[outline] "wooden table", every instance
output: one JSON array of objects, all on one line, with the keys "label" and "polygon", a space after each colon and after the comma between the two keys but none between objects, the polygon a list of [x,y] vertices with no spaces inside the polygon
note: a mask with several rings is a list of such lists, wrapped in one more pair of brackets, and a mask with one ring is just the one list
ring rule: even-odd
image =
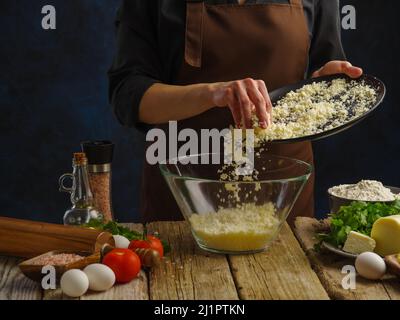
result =
[{"label": "wooden table", "polygon": [[[355,263],[335,256],[313,252],[312,248],[314,243],[313,234],[319,226],[315,219],[300,218],[296,222],[295,235],[287,225],[284,226],[278,238],[267,252],[253,255],[233,256],[210,254],[199,249],[194,242],[188,226],[185,222],[166,222],[154,223],[149,226],[149,231],[157,231],[172,245],[172,251],[159,267],[147,273],[142,271],[138,278],[126,285],[118,285],[104,293],[88,293],[80,299],[85,300],[102,299],[161,300],[194,300],[209,299],[214,300],[261,299],[266,300],[289,299],[393,299],[400,299],[400,283],[397,279],[389,278],[379,282],[367,281],[357,278],[357,289],[350,291],[342,289],[341,283],[344,276],[341,272],[342,266]],[[43,291],[39,285],[23,276],[17,266],[19,260],[0,256],[0,299],[29,299],[33,300],[48,299],[69,299],[59,290]],[[140,230],[143,226],[130,224],[133,229]]]}]

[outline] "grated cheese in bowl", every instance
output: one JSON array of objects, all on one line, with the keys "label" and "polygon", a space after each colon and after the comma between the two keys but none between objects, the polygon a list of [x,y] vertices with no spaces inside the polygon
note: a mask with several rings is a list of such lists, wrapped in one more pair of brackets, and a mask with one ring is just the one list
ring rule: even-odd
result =
[{"label": "grated cheese in bowl", "polygon": [[239,252],[263,250],[268,243],[278,234],[281,223],[276,215],[276,211],[272,203],[267,203],[263,205],[250,204],[243,205],[243,207],[229,208],[222,208],[216,212],[205,214],[193,214],[189,219],[194,234],[200,242],[206,247],[224,251]]},{"label": "grated cheese in bowl", "polygon": [[[198,166],[178,165],[161,167],[161,172],[170,172],[164,176],[176,199],[186,219],[190,224],[193,235],[197,243],[202,249],[217,253],[230,254],[234,253],[238,254],[253,253],[266,250],[276,237],[287,217],[294,203],[311,173],[312,167],[307,163],[292,159],[276,156],[259,154],[254,157],[258,159],[255,169],[251,174],[242,176],[237,174],[236,169],[242,164],[236,163],[222,165],[207,165],[197,172]],[[205,172],[211,172],[211,178],[198,179]]]}]

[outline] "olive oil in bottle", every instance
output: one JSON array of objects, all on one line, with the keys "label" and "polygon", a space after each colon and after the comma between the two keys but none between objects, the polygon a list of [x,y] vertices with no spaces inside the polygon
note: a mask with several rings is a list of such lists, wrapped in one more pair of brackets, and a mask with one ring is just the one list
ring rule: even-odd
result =
[{"label": "olive oil in bottle", "polygon": [[[85,153],[75,153],[73,157],[73,174],[65,174],[59,178],[60,192],[66,192],[71,194],[71,199],[72,207],[66,211],[63,220],[65,225],[82,225],[88,223],[91,219],[103,220],[102,214],[95,208],[93,195],[90,187],[88,171],[88,161]],[[72,180],[72,187],[66,187],[64,183],[68,178]]]}]

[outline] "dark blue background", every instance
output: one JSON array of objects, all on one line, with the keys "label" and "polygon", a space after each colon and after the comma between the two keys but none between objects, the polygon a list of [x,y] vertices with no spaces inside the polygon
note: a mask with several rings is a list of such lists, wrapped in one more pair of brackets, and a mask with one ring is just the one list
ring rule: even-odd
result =
[{"label": "dark blue background", "polygon": [[[65,210],[69,204],[68,195],[58,193],[58,178],[62,173],[71,171],[71,154],[79,149],[80,141],[88,139],[112,139],[117,145],[114,165],[113,194],[116,217],[121,221],[132,221],[138,218],[138,198],[144,136],[132,129],[124,129],[117,123],[108,104],[106,72],[111,62],[115,48],[113,21],[120,0],[1,0],[0,5],[0,96],[1,116],[0,120],[1,156],[0,197],[1,215],[54,222],[61,222]],[[357,30],[343,31],[343,42],[350,61],[365,68],[366,72],[382,78],[387,85],[388,95],[382,108],[366,121],[349,131],[315,144],[317,180],[316,191],[318,215],[323,216],[327,210],[326,188],[339,183],[355,182],[363,178],[379,179],[390,185],[400,186],[398,126],[400,90],[396,77],[399,73],[398,55],[400,47],[398,36],[400,24],[395,1],[342,1],[342,5],[352,3],[357,7]],[[49,3],[57,8],[57,30],[46,31],[41,28],[41,8]]]}]

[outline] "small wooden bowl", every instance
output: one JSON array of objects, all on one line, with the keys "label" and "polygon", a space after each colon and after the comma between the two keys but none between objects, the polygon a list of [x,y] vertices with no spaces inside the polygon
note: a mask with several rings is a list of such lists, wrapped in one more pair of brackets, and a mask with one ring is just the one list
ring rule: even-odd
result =
[{"label": "small wooden bowl", "polygon": [[56,272],[56,278],[58,282],[62,275],[67,271],[71,269],[83,269],[87,266],[94,263],[99,263],[101,260],[101,253],[99,252],[93,254],[89,252],[75,252],[61,251],[55,250],[57,251],[51,251],[44,254],[31,259],[25,261],[19,264],[19,268],[24,275],[34,281],[40,282],[45,275],[41,273],[44,265],[35,264],[35,261],[39,259],[44,257],[51,256],[64,253],[69,254],[76,254],[84,257],[84,258],[75,262],[63,265],[54,265]]}]

